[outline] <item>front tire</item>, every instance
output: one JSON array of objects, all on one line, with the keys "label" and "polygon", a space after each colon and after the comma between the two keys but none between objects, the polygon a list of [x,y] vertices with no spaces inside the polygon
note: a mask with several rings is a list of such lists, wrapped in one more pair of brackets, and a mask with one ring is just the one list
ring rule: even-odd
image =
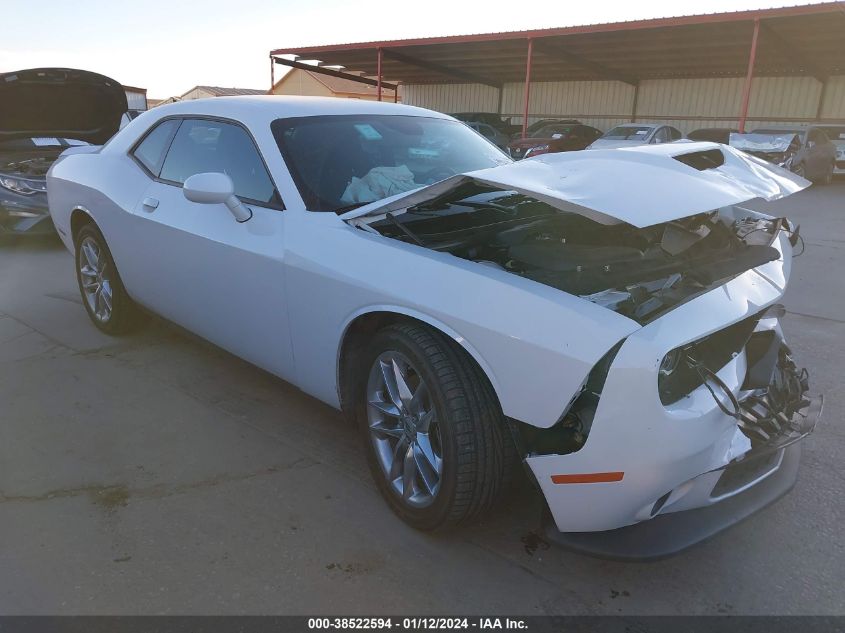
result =
[{"label": "front tire", "polygon": [[422,530],[434,530],[453,526],[479,515],[493,505],[505,485],[508,456],[503,415],[489,382],[471,358],[453,342],[435,330],[418,323],[401,323],[389,326],[376,333],[363,355],[359,366],[357,419],[372,475],[392,510],[409,525]]},{"label": "front tire", "polygon": [[75,259],[78,285],[84,306],[89,317],[96,327],[105,333],[112,335],[126,334],[137,328],[145,319],[145,315],[140,308],[127,294],[104,238],[95,225],[88,223],[78,231],[75,240]]}]

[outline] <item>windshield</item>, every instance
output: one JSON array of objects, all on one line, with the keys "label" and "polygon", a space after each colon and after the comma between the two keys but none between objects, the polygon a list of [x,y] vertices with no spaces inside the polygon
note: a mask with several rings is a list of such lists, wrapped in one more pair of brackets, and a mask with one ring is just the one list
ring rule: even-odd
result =
[{"label": "windshield", "polygon": [[845,144],[845,126],[828,126],[826,127],[820,127],[820,128],[834,144],[839,145]]},{"label": "windshield", "polygon": [[567,136],[570,132],[571,128],[569,126],[551,125],[546,125],[532,133],[531,138],[547,138],[551,137],[555,134],[559,134],[562,136]]},{"label": "windshield", "polygon": [[276,141],[306,206],[310,210],[340,212],[442,180],[452,175],[512,162],[504,153],[462,123],[446,119],[399,115],[343,115],[289,118],[274,121],[271,127]]},{"label": "windshield", "polygon": [[603,135],[602,139],[629,140],[643,139],[654,129],[650,127],[628,126],[620,126],[614,128]]}]

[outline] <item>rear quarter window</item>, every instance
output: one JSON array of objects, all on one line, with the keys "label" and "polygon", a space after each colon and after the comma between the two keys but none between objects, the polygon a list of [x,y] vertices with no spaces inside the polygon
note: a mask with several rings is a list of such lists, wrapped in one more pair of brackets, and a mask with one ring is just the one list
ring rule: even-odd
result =
[{"label": "rear quarter window", "polygon": [[166,152],[179,125],[179,121],[171,119],[160,123],[149,132],[137,146],[133,152],[133,156],[144,166],[149,173],[155,177],[159,175]]}]

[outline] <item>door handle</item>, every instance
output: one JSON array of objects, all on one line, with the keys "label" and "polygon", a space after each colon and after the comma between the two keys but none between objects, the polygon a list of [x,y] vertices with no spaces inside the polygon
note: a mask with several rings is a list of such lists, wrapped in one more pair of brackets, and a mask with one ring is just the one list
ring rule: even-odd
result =
[{"label": "door handle", "polygon": [[142,205],[144,209],[150,212],[154,211],[159,205],[159,200],[149,197],[147,197],[142,201]]}]

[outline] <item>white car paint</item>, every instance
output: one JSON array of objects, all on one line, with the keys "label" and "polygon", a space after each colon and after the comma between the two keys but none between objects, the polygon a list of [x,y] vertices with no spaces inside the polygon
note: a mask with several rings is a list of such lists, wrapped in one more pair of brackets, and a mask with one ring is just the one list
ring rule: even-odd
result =
[{"label": "white car paint", "polygon": [[[454,177],[428,188],[372,204],[346,216],[307,211],[271,133],[270,122],[284,117],[366,113],[448,117],[410,106],[337,99],[265,97],[236,97],[175,103],[141,114],[101,149],[67,153],[48,174],[48,193],[52,217],[66,246],[72,250],[71,217],[75,209],[90,213],[105,237],[129,294],[139,303],[241,357],[277,375],[332,406],[338,408],[338,359],[345,331],[358,316],[379,310],[412,316],[444,332],[466,349],[487,375],[506,416],[545,429],[559,421],[595,364],[618,342],[625,340],[611,367],[587,444],[577,453],[527,458],[561,531],[605,530],[644,520],[643,510],[666,492],[727,463],[749,449],[738,437],[737,421],[724,415],[700,389],[675,405],[663,407],[657,395],[657,368],[667,351],[720,329],[776,302],[782,296],[790,271],[790,244],[782,232],[776,243],[782,258],[746,272],[674,309],[646,326],[583,299],[504,271],[362,230],[366,214],[407,205],[466,178],[522,190],[560,207],[611,222],[626,221],[639,227],[722,207],[722,215],[750,214],[733,205],[759,195],[777,197],[806,186],[800,179],[725,149],[725,168],[709,175],[681,171],[674,154],[718,147],[707,143],[650,148],[646,151],[554,154],[508,166]],[[250,131],[286,206],[284,211],[248,204],[254,218],[238,224],[225,206],[188,203],[179,187],[151,180],[127,153],[156,121],[181,114],[238,120]],[[617,483],[561,486],[550,482],[553,473],[625,470],[625,480]],[[745,358],[740,355],[721,371],[722,379],[737,392]],[[160,201],[153,211],[142,204],[150,196]],[[642,173],[653,179],[637,184]]]}]

